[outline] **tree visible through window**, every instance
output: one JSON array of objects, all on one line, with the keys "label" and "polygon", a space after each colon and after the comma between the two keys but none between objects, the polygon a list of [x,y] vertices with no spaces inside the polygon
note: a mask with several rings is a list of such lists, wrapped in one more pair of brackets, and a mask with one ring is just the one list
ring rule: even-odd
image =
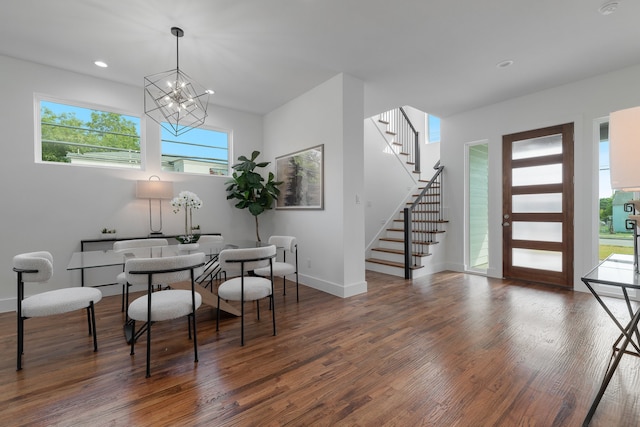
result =
[{"label": "tree visible through window", "polygon": [[94,165],[135,168],[140,168],[140,118],[112,112],[53,102],[40,99],[40,143],[41,161],[87,165]]},{"label": "tree visible through window", "polygon": [[185,172],[198,174],[219,175],[228,175],[229,149],[228,134],[224,132],[202,128],[194,128],[176,137],[162,126],[161,140],[162,169],[168,171]]}]

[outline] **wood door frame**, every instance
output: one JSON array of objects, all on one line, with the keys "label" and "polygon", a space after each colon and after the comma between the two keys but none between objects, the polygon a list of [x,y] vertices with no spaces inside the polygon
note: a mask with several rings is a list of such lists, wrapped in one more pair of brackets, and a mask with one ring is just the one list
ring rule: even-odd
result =
[{"label": "wood door frame", "polygon": [[[503,136],[503,203],[502,207],[503,215],[503,222],[528,221],[562,222],[562,242],[550,242],[523,240],[514,242],[512,238],[512,226],[503,226],[503,277],[521,280],[557,285],[573,289],[574,241],[574,123],[567,123],[561,125],[511,134]],[[526,186],[520,186],[513,190],[511,171],[512,167],[520,167],[544,165],[555,163],[563,163],[563,183]],[[522,159],[512,160],[511,151],[506,150],[515,141],[537,138],[562,133],[563,150],[561,154]],[[512,262],[512,248],[523,247],[542,250],[561,251],[563,255],[561,272],[520,267],[513,267]],[[557,193],[562,192],[562,213],[519,213],[513,214],[511,211],[512,195],[517,194]],[[505,214],[510,216],[505,220]]]}]

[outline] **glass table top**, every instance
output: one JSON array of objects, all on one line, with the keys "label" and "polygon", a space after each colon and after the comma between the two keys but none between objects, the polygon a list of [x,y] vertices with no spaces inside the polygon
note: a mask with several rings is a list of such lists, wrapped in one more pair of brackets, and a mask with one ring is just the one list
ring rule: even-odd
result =
[{"label": "glass table top", "polygon": [[633,255],[612,254],[600,263],[582,278],[591,283],[597,283],[615,286],[640,289],[640,275],[635,272]]},{"label": "glass table top", "polygon": [[259,243],[247,240],[248,241],[215,242],[197,243],[197,246],[193,245],[173,245],[158,247],[136,248],[128,249],[121,251],[106,250],[74,252],[67,266],[67,270],[83,269],[112,266],[117,265],[123,265],[129,257],[161,257],[181,255],[198,252],[202,252],[209,257],[219,254],[222,250],[227,249],[247,248],[265,245],[267,243]]}]

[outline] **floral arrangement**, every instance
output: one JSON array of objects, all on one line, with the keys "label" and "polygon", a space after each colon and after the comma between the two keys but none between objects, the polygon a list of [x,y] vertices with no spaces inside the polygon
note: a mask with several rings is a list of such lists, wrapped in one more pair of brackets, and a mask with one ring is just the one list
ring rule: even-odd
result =
[{"label": "floral arrangement", "polygon": [[202,201],[194,192],[184,190],[180,192],[171,202],[174,213],[178,213],[183,209],[185,213],[185,232],[183,236],[175,237],[182,244],[195,243],[199,240],[200,236],[199,234],[192,234],[192,211],[195,209],[199,209],[202,205]]}]

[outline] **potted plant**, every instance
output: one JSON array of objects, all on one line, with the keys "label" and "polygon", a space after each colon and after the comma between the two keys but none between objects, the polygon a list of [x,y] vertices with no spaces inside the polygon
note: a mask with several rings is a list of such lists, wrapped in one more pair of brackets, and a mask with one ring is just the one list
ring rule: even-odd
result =
[{"label": "potted plant", "polygon": [[194,228],[192,224],[192,211],[195,209],[199,209],[202,205],[202,201],[194,192],[184,190],[180,192],[171,202],[175,214],[183,210],[185,214],[184,235],[176,237],[179,243],[184,244],[194,244],[200,239],[199,225],[197,233],[194,233]]},{"label": "potted plant", "polygon": [[255,217],[256,237],[258,242],[261,242],[259,231],[259,227],[258,216],[266,210],[271,209],[280,192],[278,187],[283,182],[277,182],[273,173],[269,172],[268,177],[266,181],[256,170],[256,168],[264,168],[269,165],[269,162],[264,162],[256,163],[256,159],[260,155],[260,151],[253,151],[250,159],[244,156],[237,157],[239,162],[231,167],[234,169],[232,176],[226,183],[227,199],[235,199],[239,201],[234,206],[239,209],[244,209],[248,208],[250,213]]}]

